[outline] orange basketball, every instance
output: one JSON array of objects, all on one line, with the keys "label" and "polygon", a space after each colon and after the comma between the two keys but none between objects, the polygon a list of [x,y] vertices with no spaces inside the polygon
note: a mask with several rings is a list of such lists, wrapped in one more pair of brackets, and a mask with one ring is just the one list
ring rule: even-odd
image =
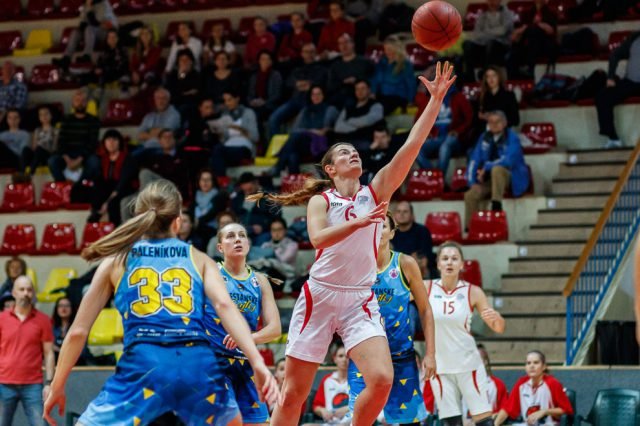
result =
[{"label": "orange basketball", "polygon": [[412,29],[413,35],[416,41],[425,48],[432,51],[437,51],[444,50],[452,46],[458,39],[462,31],[462,20],[460,15],[456,8],[447,2],[438,0],[433,0],[427,2],[417,9],[413,16],[412,23]]}]

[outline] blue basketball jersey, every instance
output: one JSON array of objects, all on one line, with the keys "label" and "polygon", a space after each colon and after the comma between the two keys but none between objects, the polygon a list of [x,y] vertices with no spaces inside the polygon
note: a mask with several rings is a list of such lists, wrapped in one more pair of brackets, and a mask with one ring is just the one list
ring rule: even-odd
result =
[{"label": "blue basketball jersey", "polygon": [[[225,283],[230,296],[246,320],[252,332],[257,330],[259,320],[262,306],[262,296],[261,287],[257,277],[253,270],[249,269],[249,274],[244,280],[233,276],[225,269],[223,264],[220,264],[220,272]],[[236,358],[245,358],[241,350],[238,348],[234,350],[229,350],[224,346],[223,341],[224,337],[228,334],[225,330],[212,304],[207,300],[205,306],[205,314],[204,323],[207,335],[216,353],[229,357]]]},{"label": "blue basketball jersey", "polygon": [[201,340],[206,340],[203,321],[205,296],[203,280],[192,259],[192,246],[175,238],[154,240],[143,240],[136,242],[127,256],[124,273],[115,290],[115,304],[123,319],[125,347],[134,343],[143,342],[159,344]]},{"label": "blue basketball jersey", "polygon": [[392,251],[391,254],[391,260],[384,270],[378,272],[375,283],[372,288],[377,298],[380,309],[380,313],[383,319],[392,356],[397,356],[408,351],[413,351],[413,341],[410,328],[409,311],[409,306],[411,294],[409,286],[404,277],[399,264],[401,253]]}]

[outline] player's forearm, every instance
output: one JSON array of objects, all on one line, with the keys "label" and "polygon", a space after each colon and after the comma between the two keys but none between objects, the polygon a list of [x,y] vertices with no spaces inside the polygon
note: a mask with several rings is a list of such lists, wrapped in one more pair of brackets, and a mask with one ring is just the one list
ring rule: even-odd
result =
[{"label": "player's forearm", "polygon": [[501,409],[494,420],[494,422],[495,426],[501,426],[505,421],[508,417],[508,415],[506,412],[506,411]]},{"label": "player's forearm", "polygon": [[420,316],[425,338],[426,350],[426,356],[435,356],[435,327],[432,310],[429,306],[420,310]]},{"label": "player's forearm", "polygon": [[324,249],[332,246],[348,237],[355,232],[359,228],[357,219],[352,221],[349,221],[332,226],[327,227],[310,235],[310,240],[315,249]]},{"label": "player's forearm", "polygon": [[487,325],[495,332],[501,334],[504,332],[505,328],[505,322],[504,317],[500,316],[492,321]]},{"label": "player's forearm", "polygon": [[51,385],[54,388],[63,388],[73,367],[81,354],[88,337],[88,330],[76,327],[76,328],[72,325],[62,345],[59,356],[58,363]]},{"label": "player's forearm", "polygon": [[279,322],[276,323],[268,324],[260,330],[252,334],[253,340],[255,344],[259,344],[268,343],[273,341],[281,336],[281,326]]}]

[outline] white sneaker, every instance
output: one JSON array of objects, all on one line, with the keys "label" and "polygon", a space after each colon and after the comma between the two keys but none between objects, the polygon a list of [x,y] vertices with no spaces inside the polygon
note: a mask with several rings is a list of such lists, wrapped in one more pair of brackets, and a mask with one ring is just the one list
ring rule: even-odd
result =
[{"label": "white sneaker", "polygon": [[606,143],[604,147],[606,149],[621,148],[623,145],[621,140],[617,139],[609,139]]}]

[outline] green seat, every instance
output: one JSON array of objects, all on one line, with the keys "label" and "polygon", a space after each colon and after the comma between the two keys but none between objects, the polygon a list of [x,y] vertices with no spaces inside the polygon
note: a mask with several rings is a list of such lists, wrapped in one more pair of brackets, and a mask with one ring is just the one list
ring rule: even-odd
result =
[{"label": "green seat", "polygon": [[572,409],[573,407],[574,416],[562,415],[560,419],[560,426],[570,426],[574,424],[575,413],[577,413],[576,398],[576,393],[574,390],[565,388],[564,390],[570,402]]},{"label": "green seat", "polygon": [[593,405],[587,417],[578,416],[576,424],[580,426],[583,422],[589,424],[597,426],[636,426],[640,424],[640,391],[629,389],[606,389],[598,391]]}]

